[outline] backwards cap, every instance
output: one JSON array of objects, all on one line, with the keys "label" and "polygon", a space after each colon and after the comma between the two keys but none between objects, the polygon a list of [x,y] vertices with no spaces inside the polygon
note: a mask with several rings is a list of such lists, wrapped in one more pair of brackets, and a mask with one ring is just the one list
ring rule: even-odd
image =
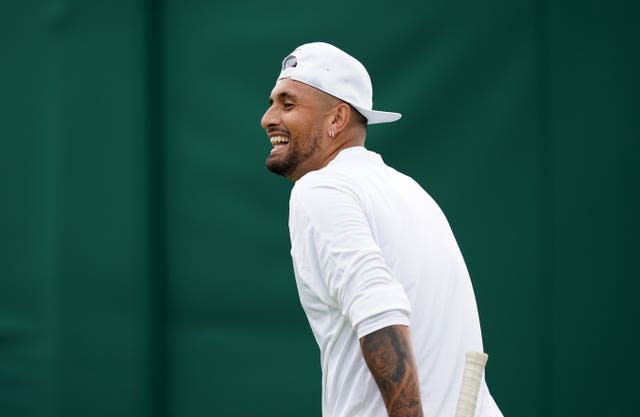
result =
[{"label": "backwards cap", "polygon": [[373,110],[373,95],[371,79],[365,68],[358,60],[336,47],[327,43],[317,42],[301,45],[283,60],[281,72],[277,80],[288,78],[309,85],[350,104],[364,116],[369,124],[393,122],[401,118],[401,114],[397,113]]}]

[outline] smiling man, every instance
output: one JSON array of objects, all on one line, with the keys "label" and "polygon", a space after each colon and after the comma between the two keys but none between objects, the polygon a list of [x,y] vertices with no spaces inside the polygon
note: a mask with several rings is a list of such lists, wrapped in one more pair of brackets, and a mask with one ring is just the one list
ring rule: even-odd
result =
[{"label": "smiling man", "polygon": [[[293,264],[300,299],[321,353],[323,417],[454,417],[467,351],[483,351],[475,297],[464,261],[446,219],[437,205],[415,181],[386,165],[380,156],[364,147],[368,125],[399,120],[401,114],[372,110],[372,83],[365,68],[359,61],[332,45],[318,42],[300,46],[283,60],[281,72],[270,96],[270,104],[261,121],[273,146],[266,163],[268,169],[295,182],[291,193],[289,224]],[[478,394],[475,417],[502,417],[482,378]]]}]

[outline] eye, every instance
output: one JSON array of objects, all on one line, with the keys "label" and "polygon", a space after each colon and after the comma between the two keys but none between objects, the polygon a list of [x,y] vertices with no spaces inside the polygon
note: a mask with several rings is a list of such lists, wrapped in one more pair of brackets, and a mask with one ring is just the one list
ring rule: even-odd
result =
[{"label": "eye", "polygon": [[294,104],[290,102],[286,102],[283,104],[283,108],[288,109],[290,109],[294,107]]}]

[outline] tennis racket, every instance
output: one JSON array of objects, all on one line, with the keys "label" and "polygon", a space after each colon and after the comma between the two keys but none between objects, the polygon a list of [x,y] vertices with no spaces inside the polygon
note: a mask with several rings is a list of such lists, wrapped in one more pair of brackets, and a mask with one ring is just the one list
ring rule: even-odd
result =
[{"label": "tennis racket", "polygon": [[488,355],[482,352],[472,352],[466,352],[465,359],[465,364],[460,392],[456,409],[455,417],[473,417],[475,412],[476,404],[479,390],[485,366],[488,359]]}]

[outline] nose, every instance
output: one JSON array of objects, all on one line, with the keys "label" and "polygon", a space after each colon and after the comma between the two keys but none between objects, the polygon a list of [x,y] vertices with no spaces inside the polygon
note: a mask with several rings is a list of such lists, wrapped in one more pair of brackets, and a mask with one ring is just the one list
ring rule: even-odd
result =
[{"label": "nose", "polygon": [[273,106],[270,106],[265,112],[261,120],[261,127],[265,129],[266,129],[270,126],[276,126],[278,123],[278,121],[276,113],[273,109]]}]

